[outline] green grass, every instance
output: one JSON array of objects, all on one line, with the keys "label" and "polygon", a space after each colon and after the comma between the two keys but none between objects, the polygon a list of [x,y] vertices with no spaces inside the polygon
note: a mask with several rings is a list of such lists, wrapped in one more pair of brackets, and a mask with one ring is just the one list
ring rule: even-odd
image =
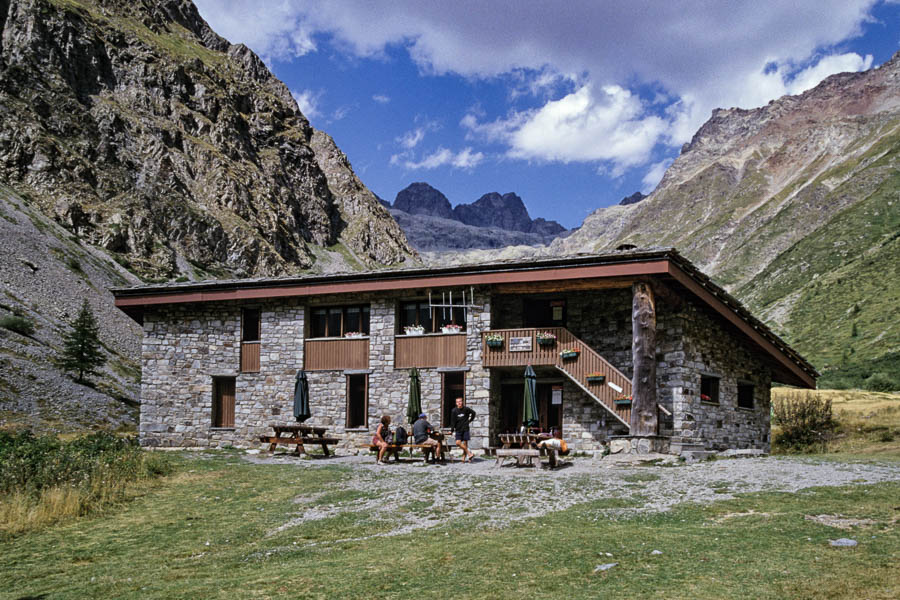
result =
[{"label": "green grass", "polygon": [[[897,501],[900,483],[807,490],[794,494],[772,493],[752,494],[707,506],[685,505],[665,513],[610,517],[608,500],[582,504],[541,518],[525,520],[502,529],[480,527],[477,513],[435,529],[387,538],[376,536],[392,525],[361,512],[347,512],[316,521],[286,524],[329,496],[338,503],[359,498],[344,487],[353,472],[335,467],[298,468],[294,465],[254,465],[229,452],[207,452],[174,457],[181,472],[105,518],[85,518],[1,543],[0,598],[44,595],[48,598],[397,598],[422,597],[497,598],[525,597],[807,598],[836,597],[896,598],[900,592],[895,566],[900,555]],[[808,519],[807,514],[874,521],[846,532]],[[850,549],[829,548],[828,539],[857,538],[860,546]],[[425,503],[414,501],[401,508],[408,511],[427,511]],[[595,565],[618,562],[612,570],[594,574]]]}]

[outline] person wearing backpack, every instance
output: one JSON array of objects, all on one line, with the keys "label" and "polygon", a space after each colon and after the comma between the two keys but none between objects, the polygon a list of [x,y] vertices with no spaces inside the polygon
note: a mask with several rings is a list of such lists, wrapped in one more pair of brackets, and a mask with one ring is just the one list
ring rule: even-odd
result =
[{"label": "person wearing backpack", "polygon": [[375,435],[373,437],[372,444],[378,448],[378,453],[376,462],[379,466],[387,461],[383,461],[383,457],[390,444],[391,436],[391,432],[390,428],[391,418],[389,415],[384,415],[376,429]]}]

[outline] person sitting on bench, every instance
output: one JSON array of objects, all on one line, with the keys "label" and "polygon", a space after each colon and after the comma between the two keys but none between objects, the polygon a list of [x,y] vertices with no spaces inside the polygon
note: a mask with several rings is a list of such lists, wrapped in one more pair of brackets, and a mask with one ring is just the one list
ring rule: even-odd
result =
[{"label": "person sitting on bench", "polygon": [[391,421],[391,417],[388,415],[383,415],[379,424],[373,437],[372,444],[378,448],[378,452],[376,464],[384,464],[382,460],[385,453],[388,449],[391,437],[390,425]]},{"label": "person sitting on bench", "polygon": [[413,425],[412,433],[415,444],[429,446],[433,447],[434,459],[439,460],[443,462],[443,444],[441,443],[442,435],[435,431],[431,424],[427,420],[427,414],[421,413],[416,421]]},{"label": "person sitting on bench", "polygon": [[542,441],[538,443],[538,448],[550,448],[555,450],[562,456],[568,455],[569,451],[567,443],[562,438],[560,429],[554,429],[551,438]]}]

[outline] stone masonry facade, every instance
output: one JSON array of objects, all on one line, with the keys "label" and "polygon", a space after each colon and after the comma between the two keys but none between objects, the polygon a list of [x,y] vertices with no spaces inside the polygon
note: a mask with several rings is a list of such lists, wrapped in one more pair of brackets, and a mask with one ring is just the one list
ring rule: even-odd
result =
[{"label": "stone masonry facade", "polygon": [[[292,403],[295,374],[304,367],[304,337],[309,306],[350,304],[346,295],[303,300],[294,298],[236,304],[231,302],[167,305],[144,312],[140,436],[144,446],[197,447],[258,447],[260,435],[271,435],[270,422],[292,422]],[[709,310],[670,292],[657,297],[657,369],[658,401],[673,416],[660,415],[660,435],[709,449],[756,448],[769,451],[769,393],[772,372],[760,355]],[[408,296],[380,293],[353,296],[352,304],[366,303],[370,306],[369,369],[354,371],[308,371],[312,414],[311,422],[342,438],[341,448],[348,451],[368,442],[383,413],[404,426],[410,370],[394,368],[394,345],[400,301],[422,297],[413,292]],[[482,367],[481,331],[523,326],[523,296],[492,295],[489,288],[475,288],[474,305],[466,314],[466,358],[464,371],[466,402],[478,415],[472,426],[472,448],[497,445],[501,381],[516,374]],[[627,288],[561,294],[566,301],[567,328],[630,378],[632,374],[631,341],[631,292]],[[622,424],[576,384],[563,378],[563,431],[576,451],[598,451],[613,435],[625,433]],[[243,308],[261,309],[259,373],[239,373],[241,314]],[[214,379],[235,378],[235,427],[216,428],[211,425]],[[347,376],[363,374],[368,378],[367,427],[347,429]],[[423,409],[434,424],[440,423],[443,368],[420,368]],[[701,377],[718,378],[719,404],[700,401]],[[737,408],[738,385],[753,385],[753,408]]]}]

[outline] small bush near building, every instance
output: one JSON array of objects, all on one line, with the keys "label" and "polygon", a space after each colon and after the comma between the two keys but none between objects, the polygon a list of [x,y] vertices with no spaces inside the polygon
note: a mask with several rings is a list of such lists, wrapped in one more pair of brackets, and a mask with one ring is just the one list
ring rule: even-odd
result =
[{"label": "small bush near building", "polygon": [[134,482],[167,474],[172,471],[172,465],[162,456],[142,451],[135,438],[123,438],[107,432],[99,432],[64,443],[52,436],[35,436],[29,431],[14,433],[0,431],[0,537],[18,533],[63,519],[74,517],[101,509],[126,497],[128,486]]},{"label": "small bush near building", "polygon": [[35,329],[33,322],[25,317],[14,315],[9,315],[0,319],[0,327],[27,336],[34,334]]},{"label": "small bush near building", "polygon": [[782,395],[774,399],[772,406],[772,422],[779,428],[773,440],[773,446],[776,450],[784,452],[801,452],[824,451],[828,441],[832,438],[836,424],[833,417],[831,399],[823,398],[810,391],[797,391],[792,393]]},{"label": "small bush near building", "polygon": [[900,389],[900,383],[885,372],[878,372],[873,374],[864,381],[864,388],[870,391],[889,392]]}]

